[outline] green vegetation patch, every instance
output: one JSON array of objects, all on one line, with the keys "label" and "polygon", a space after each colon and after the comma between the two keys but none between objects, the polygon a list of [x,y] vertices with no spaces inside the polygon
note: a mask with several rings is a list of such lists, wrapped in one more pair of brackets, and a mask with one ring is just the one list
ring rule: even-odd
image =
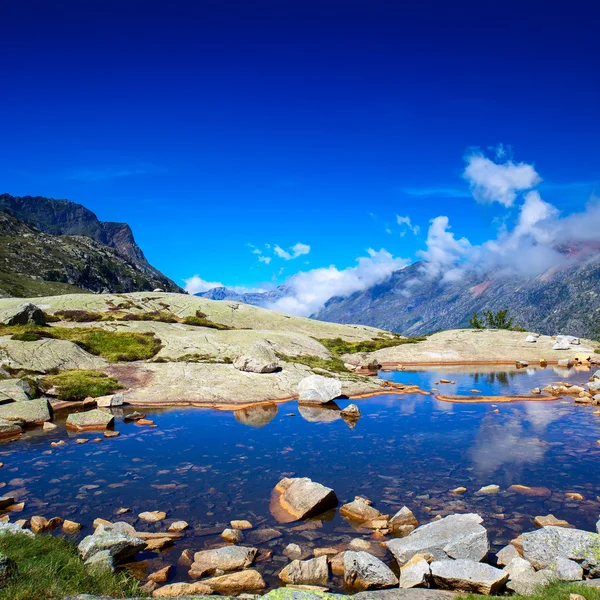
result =
[{"label": "green vegetation patch", "polygon": [[349,375],[350,373],[348,369],[344,366],[344,362],[339,357],[334,357],[330,359],[321,358],[316,356],[306,355],[291,356],[277,353],[277,358],[285,362],[302,364],[314,370],[315,368],[322,369],[335,373]]},{"label": "green vegetation patch", "polygon": [[40,382],[41,387],[46,390],[56,386],[58,393],[58,399],[65,401],[79,401],[83,400],[87,397],[98,397],[110,394],[124,387],[115,378],[111,377],[100,371],[80,369],[74,369],[72,370],[66,370],[54,375],[49,375],[42,378]]},{"label": "green vegetation patch", "polygon": [[67,340],[75,343],[90,353],[101,357],[111,362],[125,361],[146,360],[155,356],[162,346],[160,340],[152,333],[126,332],[115,332],[92,328],[85,328],[43,327],[30,325],[22,326],[0,326],[0,335],[11,335],[13,339],[19,339],[23,341],[31,341],[48,338]]},{"label": "green vegetation patch", "polygon": [[340,338],[328,339],[317,339],[323,345],[336,357],[345,354],[371,352],[382,349],[407,344],[417,343],[425,340],[425,337],[413,337],[411,338],[395,335],[392,337],[379,337],[371,340],[352,342],[346,341]]},{"label": "green vegetation patch", "polygon": [[0,595],[3,600],[62,599],[66,596],[88,594],[114,598],[142,597],[147,596],[140,590],[138,582],[132,579],[124,572],[113,574],[108,570],[88,569],[79,558],[76,547],[72,541],[47,535],[37,535],[32,538],[22,535],[0,534],[0,551],[6,555],[16,567],[7,582],[1,590]]},{"label": "green vegetation patch", "polygon": [[176,358],[164,357],[159,357],[152,361],[157,363],[178,362],[201,363],[218,364],[232,364],[233,360],[228,356],[220,358],[209,354],[189,353]]},{"label": "green vegetation patch", "polygon": [[[575,583],[570,584],[559,582],[554,582],[544,586],[540,586],[534,594],[528,596],[524,596],[516,594],[510,596],[510,600],[569,600],[570,594],[579,594],[583,596],[588,600],[600,600],[600,588],[596,588]],[[461,600],[481,600],[482,595],[469,594],[461,596]]]},{"label": "green vegetation patch", "polygon": [[527,331],[526,329],[514,324],[514,321],[512,317],[508,317],[508,309],[500,310],[495,313],[490,310],[484,311],[481,319],[475,311],[468,320],[468,322],[471,328],[480,330],[485,329],[492,329],[507,330],[523,332]]}]

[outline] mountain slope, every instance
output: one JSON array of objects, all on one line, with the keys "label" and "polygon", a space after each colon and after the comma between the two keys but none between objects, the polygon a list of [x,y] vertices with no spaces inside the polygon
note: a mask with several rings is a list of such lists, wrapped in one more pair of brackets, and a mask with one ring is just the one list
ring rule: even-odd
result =
[{"label": "mountain slope", "polygon": [[214,300],[225,300],[239,302],[266,308],[272,303],[281,298],[291,295],[292,292],[288,286],[282,285],[272,290],[264,292],[253,292],[241,293],[226,287],[221,287],[213,288],[205,292],[195,294],[196,296]]},{"label": "mountain slope", "polygon": [[565,333],[581,336],[592,336],[598,324],[600,305],[600,254],[596,251],[592,255],[561,268],[556,268],[536,277],[480,275],[468,274],[459,282],[445,284],[425,278],[420,271],[421,265],[416,263],[392,274],[385,282],[345,298],[333,298],[313,317],[325,321],[370,325],[409,335],[418,335],[442,329],[466,327],[473,311],[508,309],[516,324],[528,329],[551,335]]},{"label": "mountain slope", "polygon": [[149,291],[158,288],[168,291],[182,291],[177,285],[152,267],[143,269],[137,263],[126,258],[117,249],[100,244],[89,237],[81,235],[55,235],[41,232],[10,213],[0,211],[0,296],[16,296],[21,297],[90,292],[109,292],[119,293],[135,291]]}]

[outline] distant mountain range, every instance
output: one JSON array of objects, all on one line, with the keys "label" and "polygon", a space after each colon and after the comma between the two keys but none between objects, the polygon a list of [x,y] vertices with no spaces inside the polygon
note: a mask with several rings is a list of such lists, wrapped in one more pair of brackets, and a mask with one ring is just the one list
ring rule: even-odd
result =
[{"label": "distant mountain range", "polygon": [[[518,326],[545,334],[564,333],[581,336],[595,336],[600,322],[600,254],[597,249],[587,248],[585,253],[572,256],[572,260],[537,277],[501,276],[495,273],[467,273],[462,280],[452,283],[445,283],[425,277],[419,262],[394,272],[383,282],[347,297],[334,297],[312,318],[339,323],[370,325],[408,335],[420,335],[443,329],[468,327],[468,319],[474,311],[507,309]],[[208,298],[231,299],[262,306],[293,293],[291,289],[281,287],[265,294],[236,294],[224,287],[204,293]]]},{"label": "distant mountain range", "polygon": [[272,290],[264,292],[254,292],[244,293],[225,287],[219,287],[213,288],[205,292],[195,294],[196,296],[203,297],[214,300],[228,300],[257,306],[261,307],[265,307],[281,298],[292,295],[292,291],[287,285],[282,285]]},{"label": "distant mountain range", "polygon": [[160,288],[165,291],[182,292],[181,288],[148,263],[142,251],[136,243],[131,230],[127,224],[100,221],[93,212],[78,204],[69,201],[27,196],[21,198],[2,193],[0,197],[0,296],[34,296],[73,293],[80,291],[107,292],[119,293]]}]

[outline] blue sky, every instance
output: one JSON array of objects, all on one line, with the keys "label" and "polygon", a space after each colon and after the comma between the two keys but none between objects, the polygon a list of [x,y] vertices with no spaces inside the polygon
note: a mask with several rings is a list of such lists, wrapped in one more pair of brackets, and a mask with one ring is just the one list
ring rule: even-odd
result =
[{"label": "blue sky", "polygon": [[[206,281],[253,287],[282,282],[296,272],[334,265],[342,271],[372,250],[384,249],[393,257],[413,259],[425,250],[430,220],[444,214],[456,236],[480,245],[517,220],[519,203],[475,202],[462,172],[474,146],[493,159],[532,164],[543,180],[535,189],[564,215],[581,209],[600,181],[599,57],[594,2],[577,2],[555,7],[550,3],[420,2],[309,0],[157,2],[128,0],[25,2],[0,4],[3,37],[0,61],[3,89],[0,99],[0,192],[71,199],[92,209],[102,219],[128,222],[151,263],[180,283],[196,274]],[[412,229],[397,223],[397,215],[409,217]],[[498,158],[498,145],[504,144],[508,154]]]}]

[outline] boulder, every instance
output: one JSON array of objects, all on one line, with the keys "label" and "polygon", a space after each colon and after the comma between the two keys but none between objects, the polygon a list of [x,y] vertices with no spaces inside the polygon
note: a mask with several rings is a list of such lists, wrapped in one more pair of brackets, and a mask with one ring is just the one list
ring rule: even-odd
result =
[{"label": "boulder", "polygon": [[356,497],[353,501],[342,506],[339,509],[341,515],[351,520],[359,522],[363,522],[375,519],[387,519],[387,516],[381,513],[362,498]]},{"label": "boulder", "polygon": [[299,382],[298,386],[299,402],[312,403],[319,403],[323,404],[331,401],[338,397],[342,394],[342,385],[340,381],[336,379],[319,375],[310,375]]},{"label": "boulder", "polygon": [[252,523],[250,521],[246,520],[231,520],[230,523],[231,528],[241,530],[245,530],[252,529],[253,527]]},{"label": "boulder", "polygon": [[20,435],[22,432],[22,428],[20,424],[16,422],[11,421],[4,418],[0,418],[0,439],[14,437]]},{"label": "boulder", "polygon": [[516,558],[520,558],[520,555],[516,548],[511,544],[504,547],[496,554],[497,564],[501,566],[505,566],[509,564],[512,560]]},{"label": "boulder", "polygon": [[113,558],[118,562],[131,558],[138,552],[144,549],[146,545],[145,541],[131,535],[114,532],[103,532],[105,533],[96,534],[85,537],[79,544],[78,549],[82,560],[86,561],[97,553],[104,551],[108,551]]},{"label": "boulder", "polygon": [[52,410],[50,405],[45,398],[41,398],[20,402],[14,402],[0,406],[0,419],[26,425],[42,424],[43,422],[50,421],[52,417]]},{"label": "boulder", "polygon": [[591,375],[590,381],[599,380],[600,380],[600,370],[596,370],[592,376]]},{"label": "boulder", "polygon": [[[556,364],[560,367],[567,368],[571,368],[574,364],[574,363],[571,359],[567,358],[562,358],[564,359],[559,359]],[[555,349],[562,349],[560,348],[552,348]]]},{"label": "boulder", "polygon": [[594,381],[587,384],[586,383],[588,391],[592,394],[596,394],[600,393],[600,381]]},{"label": "boulder", "polygon": [[221,537],[226,541],[230,543],[237,543],[241,542],[243,538],[243,533],[239,530],[230,528],[227,528],[221,533]]},{"label": "boulder", "polygon": [[419,524],[413,512],[408,507],[404,506],[393,516],[389,523],[390,532],[395,536],[400,537],[404,537],[410,534]]},{"label": "boulder", "polygon": [[34,533],[30,530],[23,527],[23,523],[10,523],[8,522],[4,523],[0,522],[0,535],[7,534],[27,535],[29,537],[33,537]]},{"label": "boulder", "polygon": [[556,561],[556,562],[549,566],[548,570],[552,572],[555,578],[561,581],[581,581],[583,578],[583,568],[576,562],[572,560],[560,557]]},{"label": "boulder", "polygon": [[552,526],[565,527],[570,527],[570,524],[566,520],[557,519],[554,515],[550,514],[546,516],[536,516],[534,519],[534,524],[538,527]]},{"label": "boulder", "polygon": [[537,588],[548,583],[550,579],[549,574],[543,571],[536,572],[530,563],[526,560],[520,557],[516,557],[503,569],[509,574],[509,580],[506,587],[510,590],[521,595],[530,595],[534,594]]},{"label": "boulder", "polygon": [[361,415],[359,408],[356,404],[351,404],[341,410],[340,415],[345,418],[350,419],[358,419]]},{"label": "boulder", "polygon": [[0,397],[6,397],[6,402],[13,400],[15,402],[28,401],[33,393],[32,387],[30,383],[21,379],[6,379],[4,380],[0,380]]},{"label": "boulder", "polygon": [[0,324],[9,326],[16,325],[25,325],[32,324],[41,326],[46,325],[46,319],[42,310],[32,303],[25,303],[19,306],[4,308],[0,312]]},{"label": "boulder", "polygon": [[113,556],[109,550],[103,550],[93,555],[85,561],[85,565],[92,569],[102,570],[107,570],[111,572],[115,572],[115,560]]},{"label": "boulder", "polygon": [[404,565],[400,569],[400,588],[408,589],[418,587],[427,587],[428,585],[431,573],[429,564],[423,555],[419,554],[416,554]]},{"label": "boulder", "polygon": [[473,513],[465,514],[450,515],[440,520],[431,522],[416,529],[406,537],[393,539],[385,543],[401,567],[416,554],[430,553],[437,561],[450,558],[480,561],[486,557],[489,550],[489,543],[486,529],[481,525],[482,519],[479,515]]},{"label": "boulder", "polygon": [[581,340],[577,337],[568,335],[557,335],[555,339],[557,343],[563,343],[571,345],[579,345]]},{"label": "boulder", "polygon": [[566,342],[564,341],[560,341],[562,342],[557,342],[552,346],[552,350],[560,350],[560,351],[564,350],[568,350],[570,349],[570,345]]},{"label": "boulder", "polygon": [[214,592],[225,595],[238,594],[242,592],[250,592],[264,589],[266,585],[261,575],[258,571],[249,569],[238,572],[219,576],[207,579],[199,583],[206,585]]},{"label": "boulder", "polygon": [[274,373],[279,367],[279,363],[276,354],[269,345],[260,342],[256,342],[245,352],[240,355],[234,360],[233,365],[237,370],[242,371],[256,373]]},{"label": "boulder", "polygon": [[532,335],[528,335],[525,340],[525,342],[530,343],[535,343],[537,342],[537,338],[536,337]]},{"label": "boulder", "polygon": [[516,363],[515,362],[517,368],[525,368],[530,365],[529,364],[527,361],[523,360],[517,360]]},{"label": "boulder", "polygon": [[96,398],[96,404],[98,408],[108,408],[113,407],[122,406],[124,402],[124,398],[123,394],[118,393],[118,394],[107,395]]},{"label": "boulder", "polygon": [[432,579],[436,586],[440,588],[489,595],[500,591],[508,579],[508,573],[487,564],[465,559],[457,560],[443,560],[435,561],[430,565],[431,569]]},{"label": "boulder", "polygon": [[291,560],[298,560],[302,557],[303,553],[301,547],[294,543],[290,543],[285,547],[282,554]]},{"label": "boulder", "polygon": [[69,414],[67,418],[66,425],[68,429],[76,430],[80,431],[85,430],[102,430],[107,428],[114,423],[114,416],[108,413],[98,409],[94,409],[89,411]]},{"label": "boulder", "polygon": [[110,532],[115,533],[119,533],[136,537],[136,531],[134,527],[128,523],[124,522],[117,522],[113,523],[105,522],[100,522],[95,528],[94,534],[97,535],[102,533],[106,533]]},{"label": "boulder", "polygon": [[600,577],[600,534],[574,529],[552,526],[547,526],[535,531],[522,534],[523,548],[523,556],[538,570],[547,568],[555,563],[560,558],[573,560],[579,562],[589,577]]},{"label": "boulder", "polygon": [[344,554],[344,582],[345,586],[357,590],[381,589],[396,586],[398,585],[398,579],[391,569],[375,556],[363,551],[356,552],[347,550]]},{"label": "boulder", "polygon": [[208,575],[212,575],[219,571],[233,571],[248,568],[253,562],[257,553],[257,549],[248,547],[238,546],[226,546],[219,548],[206,550],[195,553],[194,557],[194,561],[190,568],[189,575],[193,578],[200,578]]},{"label": "boulder", "polygon": [[163,586],[153,591],[152,597],[157,598],[175,598],[184,596],[203,595],[212,594],[213,589],[202,582],[198,582],[194,583],[175,583]]},{"label": "boulder", "polygon": [[338,500],[334,490],[312,480],[308,478],[284,478],[277,485],[275,490],[280,493],[279,502],[283,509],[288,513],[297,519],[301,519],[319,514],[337,506]]},{"label": "boulder", "polygon": [[284,568],[279,574],[279,578],[284,584],[299,585],[323,585],[327,584],[329,576],[328,560],[326,556],[319,557],[304,561],[298,560],[293,561]]}]

